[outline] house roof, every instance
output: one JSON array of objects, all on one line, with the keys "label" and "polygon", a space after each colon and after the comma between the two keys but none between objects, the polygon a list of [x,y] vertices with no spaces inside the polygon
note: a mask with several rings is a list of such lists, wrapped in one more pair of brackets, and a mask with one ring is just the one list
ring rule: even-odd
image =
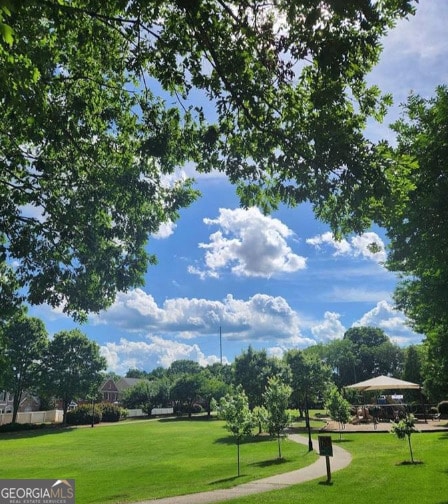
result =
[{"label": "house roof", "polygon": [[361,382],[346,386],[345,388],[349,388],[363,391],[376,390],[415,389],[419,389],[422,387],[418,384],[402,380],[387,376],[379,376]]},{"label": "house roof", "polygon": [[115,382],[118,391],[122,391],[134,386],[138,383],[143,381],[147,381],[145,379],[137,378],[128,378],[124,377],[126,378],[121,378]]}]

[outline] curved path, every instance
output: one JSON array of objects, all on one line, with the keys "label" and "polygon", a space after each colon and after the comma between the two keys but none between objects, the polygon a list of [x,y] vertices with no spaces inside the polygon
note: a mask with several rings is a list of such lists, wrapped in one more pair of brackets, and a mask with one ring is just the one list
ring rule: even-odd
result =
[{"label": "curved path", "polygon": [[[326,462],[325,457],[320,457],[317,461],[306,467],[290,472],[272,476],[262,479],[239,485],[233,488],[216,490],[193,494],[163,498],[154,500],[142,501],[136,504],[204,504],[223,501],[237,498],[243,496],[270,491],[312,480],[323,476],[327,477]],[[351,455],[345,450],[333,444],[333,456],[330,460],[331,468],[332,473],[344,468],[350,464],[351,460]],[[291,433],[288,437],[292,440],[299,443],[307,445],[309,441],[307,437]]]}]

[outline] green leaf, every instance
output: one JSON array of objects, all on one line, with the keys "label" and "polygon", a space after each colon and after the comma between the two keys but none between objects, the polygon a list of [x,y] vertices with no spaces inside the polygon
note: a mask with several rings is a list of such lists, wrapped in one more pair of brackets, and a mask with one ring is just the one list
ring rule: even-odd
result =
[{"label": "green leaf", "polygon": [[14,42],[14,38],[13,36],[14,32],[12,28],[8,25],[0,22],[0,36],[2,37],[6,44],[7,44],[11,47],[12,46]]}]

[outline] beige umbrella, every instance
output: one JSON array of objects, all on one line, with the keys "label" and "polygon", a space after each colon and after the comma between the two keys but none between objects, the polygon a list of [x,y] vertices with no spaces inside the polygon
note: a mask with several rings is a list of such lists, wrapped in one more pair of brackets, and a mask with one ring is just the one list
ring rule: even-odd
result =
[{"label": "beige umbrella", "polygon": [[380,376],[347,386],[344,388],[356,389],[362,391],[378,390],[397,389],[421,389],[421,386],[418,384],[402,380],[387,376]]},{"label": "beige umbrella", "polygon": [[369,391],[394,389],[392,390],[409,389],[413,389],[420,390],[420,392],[422,403],[424,419],[425,423],[427,422],[426,414],[423,397],[421,393],[421,386],[418,384],[402,380],[387,376],[380,376],[373,378],[354,384],[344,387],[358,390],[364,392]]}]

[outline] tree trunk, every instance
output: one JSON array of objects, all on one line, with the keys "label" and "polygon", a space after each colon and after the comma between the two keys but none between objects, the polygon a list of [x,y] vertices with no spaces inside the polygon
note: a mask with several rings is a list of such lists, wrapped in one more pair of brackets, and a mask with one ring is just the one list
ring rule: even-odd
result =
[{"label": "tree trunk", "polygon": [[18,392],[14,394],[13,401],[13,410],[12,423],[16,423],[18,411],[22,394],[22,392]]},{"label": "tree trunk", "polygon": [[238,437],[237,442],[237,464],[238,478],[240,475],[240,441]]},{"label": "tree trunk", "polygon": [[414,463],[413,453],[411,443],[411,437],[412,436],[408,435],[408,441],[410,452],[411,458],[411,462]]},{"label": "tree trunk", "polygon": [[280,459],[282,458],[281,449],[281,444],[280,433],[278,433],[278,458]]},{"label": "tree trunk", "polygon": [[62,401],[63,403],[63,425],[66,425],[67,409],[68,411],[69,402],[68,400],[64,400]]}]

